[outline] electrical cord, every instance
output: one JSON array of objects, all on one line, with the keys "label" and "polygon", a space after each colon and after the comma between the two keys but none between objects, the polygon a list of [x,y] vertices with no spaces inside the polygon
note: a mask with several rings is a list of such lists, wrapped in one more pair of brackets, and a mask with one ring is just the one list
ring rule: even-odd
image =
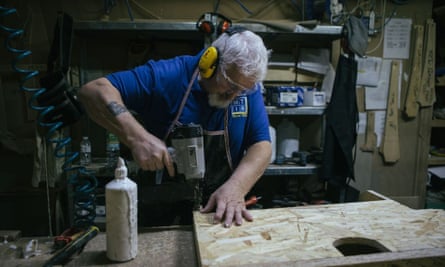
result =
[{"label": "electrical cord", "polygon": [[[47,121],[44,116],[55,109],[53,105],[45,106],[36,104],[38,97],[46,92],[47,88],[39,88],[27,87],[26,83],[40,75],[37,70],[26,69],[19,66],[20,62],[32,54],[30,50],[16,48],[10,45],[11,42],[25,33],[23,29],[10,28],[4,25],[0,24],[0,28],[9,34],[5,40],[4,46],[10,52],[16,55],[13,59],[11,64],[14,71],[24,76],[21,80],[20,85],[20,89],[25,92],[33,94],[32,95],[27,105],[32,109],[38,111],[37,124],[47,129],[45,137],[46,141],[55,144],[54,157],[66,159],[61,168],[66,173],[73,173],[68,176],[67,182],[72,185],[73,189],[74,218],[72,223],[77,227],[86,227],[94,224],[95,214],[95,191],[98,183],[96,177],[82,166],[73,166],[73,162],[78,158],[79,154],[78,152],[69,151],[65,148],[69,147],[71,141],[71,137],[58,137],[57,132],[66,125],[61,121]],[[16,9],[0,6],[0,18],[17,13]]]},{"label": "electrical cord", "polygon": [[380,36],[378,42],[375,46],[376,47],[369,49],[367,52],[366,50],[366,54],[370,54],[374,52],[381,47],[382,43],[383,43],[385,26],[386,26],[385,20],[386,6],[386,1],[388,0],[381,0],[382,12],[382,18],[380,18],[384,21],[381,24]]}]

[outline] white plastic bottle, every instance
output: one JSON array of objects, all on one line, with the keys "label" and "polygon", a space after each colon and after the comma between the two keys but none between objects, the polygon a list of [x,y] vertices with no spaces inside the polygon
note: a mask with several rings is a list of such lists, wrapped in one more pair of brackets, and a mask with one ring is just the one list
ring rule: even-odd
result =
[{"label": "white plastic bottle", "polygon": [[269,127],[269,131],[271,139],[272,153],[270,161],[270,163],[273,163],[275,161],[276,157],[276,131],[274,127],[270,126]]},{"label": "white plastic bottle", "polygon": [[123,159],[119,157],[115,171],[115,178],[107,184],[105,188],[106,208],[106,253],[108,258],[113,261],[123,262],[131,260],[136,257],[138,250],[137,221],[137,185],[127,177],[127,170]]},{"label": "white plastic bottle", "polygon": [[80,145],[80,165],[85,166],[89,165],[91,162],[91,143],[88,137],[89,136],[83,136]]},{"label": "white plastic bottle", "polygon": [[276,132],[277,144],[277,155],[281,155],[287,158],[291,158],[293,152],[299,152],[299,143],[300,131],[298,127],[293,122],[286,118],[277,126]]}]

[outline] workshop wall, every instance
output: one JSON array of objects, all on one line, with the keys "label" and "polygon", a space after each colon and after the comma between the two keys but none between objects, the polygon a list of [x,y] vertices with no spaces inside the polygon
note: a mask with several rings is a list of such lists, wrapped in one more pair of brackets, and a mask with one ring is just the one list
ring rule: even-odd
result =
[{"label": "workshop wall", "polygon": [[[421,119],[429,119],[429,109],[421,109],[417,117],[410,120],[404,119],[400,111],[399,118],[400,160],[394,164],[385,164],[377,150],[371,153],[357,150],[356,165],[356,187],[361,190],[372,189],[388,196],[393,197],[414,207],[422,207],[426,172],[426,165],[422,159],[428,155],[423,152],[430,135],[421,128]],[[0,170],[0,194],[11,196],[10,192],[21,191],[30,186],[33,166],[32,157],[35,145],[36,113],[28,108],[27,102],[30,96],[18,89],[20,76],[11,70],[10,63],[13,59],[13,55],[5,49],[0,49],[0,153],[3,157],[2,163],[13,167]],[[63,11],[80,20],[130,21],[130,17],[124,1],[80,0],[76,1],[36,0],[6,0],[4,6],[17,8],[16,15],[0,18],[0,23],[24,29],[24,37],[12,43],[15,46],[31,50],[32,54],[21,63],[45,73],[47,57],[52,40],[57,11]],[[170,20],[186,20],[195,21],[205,12],[213,11],[216,3],[220,2],[218,12],[230,17],[235,23],[259,20],[285,20],[300,21],[308,18],[300,1],[245,0],[241,1],[213,1],[203,0],[191,1],[131,0],[132,14],[135,20],[157,19]],[[159,40],[153,43],[140,43],[117,38],[108,38],[106,47],[100,42],[89,44],[88,50],[91,55],[100,55],[100,57],[88,57],[88,64],[91,68],[84,80],[90,80],[112,71],[135,65],[148,58],[162,58],[199,49],[195,43],[189,41],[175,42]],[[412,18],[414,23],[422,23],[427,18],[431,17],[432,0],[409,0],[407,5],[396,5],[391,1],[387,1],[386,12],[387,17],[391,14],[398,18]],[[80,136],[85,133],[98,136],[105,136],[103,129],[85,118],[70,129],[73,137],[72,149],[77,150]],[[401,103],[406,97],[406,86],[412,59],[403,60]],[[383,56],[383,50],[380,41],[381,33],[369,38],[369,49],[377,47],[369,56]],[[324,1],[315,1],[314,17],[324,21],[328,20],[324,13]],[[93,143],[93,156],[103,156],[104,138],[94,138]],[[73,75],[79,74],[75,68],[84,43],[75,41],[77,50],[73,50]],[[104,2],[114,2],[116,6],[111,6],[107,12],[104,7]],[[26,84],[32,87],[38,87],[37,80],[31,80]],[[362,134],[358,136],[357,145],[363,144],[365,136]],[[347,1],[348,7],[352,8],[357,1]],[[376,1],[378,11],[382,10],[381,1]],[[39,209],[46,213],[46,208],[43,203]],[[6,38],[6,34],[0,30],[1,39]],[[6,226],[13,227],[5,221]],[[41,224],[47,223],[42,219]],[[243,2],[242,6],[236,2]]]},{"label": "workshop wall", "polygon": [[[431,107],[420,108],[418,114],[415,118],[409,119],[404,115],[404,110],[410,71],[412,67],[413,52],[411,50],[409,59],[400,61],[403,64],[400,97],[400,106],[398,112],[398,139],[400,150],[400,159],[393,164],[385,163],[380,152],[376,149],[372,152],[363,152],[358,148],[365,143],[365,134],[359,135],[357,142],[357,155],[355,169],[357,176],[357,183],[354,185],[361,189],[370,188],[410,206],[414,208],[423,208],[425,201],[424,199],[426,187],[427,171],[427,162],[429,143],[430,129],[424,124],[431,120]],[[394,5],[388,0],[386,7],[386,17],[401,18],[412,18],[412,25],[419,24],[424,25],[426,19],[431,18],[432,12],[432,1],[409,0],[406,5]],[[371,53],[367,53],[368,56],[383,57],[383,45],[380,33],[369,39],[368,50],[375,50]],[[379,13],[383,8],[380,1],[376,1],[378,4],[376,12]],[[412,42],[413,34],[411,30],[411,49],[413,46]]]}]

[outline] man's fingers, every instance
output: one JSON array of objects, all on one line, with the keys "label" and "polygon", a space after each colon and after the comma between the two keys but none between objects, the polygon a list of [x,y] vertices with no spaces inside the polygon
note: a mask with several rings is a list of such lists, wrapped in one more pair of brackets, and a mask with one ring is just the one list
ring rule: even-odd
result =
[{"label": "man's fingers", "polygon": [[211,196],[204,208],[203,208],[199,211],[202,213],[207,213],[212,211],[214,207],[215,203],[215,197]]},{"label": "man's fingers", "polygon": [[163,160],[164,164],[167,169],[169,176],[172,177],[175,175],[175,171],[173,161],[170,155],[167,150],[167,152],[163,154]]},{"label": "man's fingers", "polygon": [[244,208],[241,213],[242,213],[242,216],[245,220],[250,222],[253,221],[253,217],[249,211],[250,210],[248,210]]},{"label": "man's fingers", "polygon": [[235,212],[235,207],[231,205],[229,205],[226,210],[225,215],[224,223],[224,227],[229,228],[227,227],[231,227],[234,218]]},{"label": "man's fingers", "polygon": [[243,206],[237,206],[236,210],[235,211],[235,224],[239,226],[240,225],[242,225],[243,221],[243,214],[242,212],[244,208]]},{"label": "man's fingers", "polygon": [[214,219],[215,222],[221,222],[224,216],[224,214],[225,212],[227,217],[227,209],[229,209],[229,207],[227,203],[223,201],[218,201],[217,203],[217,207],[215,212]]}]

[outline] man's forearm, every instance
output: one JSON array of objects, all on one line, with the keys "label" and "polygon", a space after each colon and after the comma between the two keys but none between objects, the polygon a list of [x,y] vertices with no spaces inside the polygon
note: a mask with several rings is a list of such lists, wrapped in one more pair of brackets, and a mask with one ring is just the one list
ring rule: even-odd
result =
[{"label": "man's forearm", "polygon": [[134,133],[140,131],[142,127],[127,109],[124,104],[117,90],[113,87],[109,81],[104,78],[100,78],[84,85],[79,92],[79,97],[91,119],[106,129],[116,134],[123,143],[130,147],[132,139],[135,139]]},{"label": "man's forearm", "polygon": [[249,148],[238,166],[227,183],[232,184],[243,191],[246,195],[254,185],[263,174],[270,161],[271,155],[271,146],[270,142],[266,141],[262,141],[253,145]]}]

